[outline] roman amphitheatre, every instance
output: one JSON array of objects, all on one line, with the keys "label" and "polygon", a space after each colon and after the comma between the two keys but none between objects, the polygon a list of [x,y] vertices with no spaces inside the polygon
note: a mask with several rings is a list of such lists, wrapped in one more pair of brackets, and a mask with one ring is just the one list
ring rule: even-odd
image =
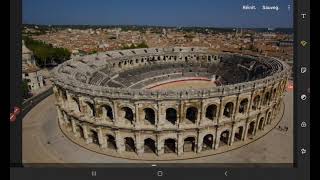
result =
[{"label": "roman amphitheatre", "polygon": [[202,157],[220,154],[245,145],[269,133],[279,122],[283,114],[284,106],[283,99],[289,75],[289,67],[280,60],[269,57],[256,57],[230,53],[217,53],[201,47],[174,47],[172,48],[154,48],[111,51],[72,59],[58,66],[53,73],[54,93],[56,101],[57,119],[60,129],[68,140],[90,151],[107,156],[135,160],[178,160]]}]

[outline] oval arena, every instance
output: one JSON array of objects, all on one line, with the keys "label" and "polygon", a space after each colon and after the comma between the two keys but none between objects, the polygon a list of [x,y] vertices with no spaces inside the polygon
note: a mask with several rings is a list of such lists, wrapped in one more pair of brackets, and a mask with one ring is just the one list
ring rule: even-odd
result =
[{"label": "oval arena", "polygon": [[283,109],[282,100],[289,75],[289,67],[281,61],[270,57],[257,57],[228,53],[217,53],[205,48],[195,47],[175,47],[173,48],[156,48],[110,51],[72,59],[58,66],[53,72],[54,91],[60,128],[69,139],[83,147],[96,152],[108,155],[125,158],[147,160],[180,159],[198,157],[213,154],[230,150],[237,146],[249,143],[248,139],[266,134],[265,127],[275,126]]}]

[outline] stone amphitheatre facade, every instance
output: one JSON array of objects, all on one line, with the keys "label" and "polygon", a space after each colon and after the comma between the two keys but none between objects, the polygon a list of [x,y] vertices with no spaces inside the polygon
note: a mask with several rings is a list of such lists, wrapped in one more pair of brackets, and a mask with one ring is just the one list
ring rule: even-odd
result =
[{"label": "stone amphitheatre facade", "polygon": [[[289,67],[281,61],[270,57],[257,57],[228,53],[216,53],[200,47],[175,47],[173,48],[155,48],[113,51],[75,58],[60,65],[53,71],[54,92],[56,99],[59,125],[64,134],[76,143],[86,148],[100,153],[118,157],[147,160],[178,159],[203,156],[205,154],[214,154],[221,148],[225,151],[232,149],[235,144],[246,144],[248,138],[256,136],[257,131],[263,132],[266,126],[273,126],[278,120],[277,115],[281,113],[282,100],[289,74]],[[162,88],[154,89],[170,82],[187,82],[193,80],[209,82],[213,87],[200,87],[194,86],[187,88],[183,87],[179,89]]]}]

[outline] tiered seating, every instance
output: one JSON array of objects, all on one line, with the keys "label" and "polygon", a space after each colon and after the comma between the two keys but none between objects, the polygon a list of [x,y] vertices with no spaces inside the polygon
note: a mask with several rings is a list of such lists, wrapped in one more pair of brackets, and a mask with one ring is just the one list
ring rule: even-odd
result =
[{"label": "tiered seating", "polygon": [[111,87],[120,88],[124,88],[124,86],[119,83],[116,82],[112,80],[108,82],[107,85],[107,86]]},{"label": "tiered seating", "polygon": [[97,73],[96,71],[90,79],[89,82],[91,84],[98,85],[100,81],[106,77],[104,74],[98,71]]}]

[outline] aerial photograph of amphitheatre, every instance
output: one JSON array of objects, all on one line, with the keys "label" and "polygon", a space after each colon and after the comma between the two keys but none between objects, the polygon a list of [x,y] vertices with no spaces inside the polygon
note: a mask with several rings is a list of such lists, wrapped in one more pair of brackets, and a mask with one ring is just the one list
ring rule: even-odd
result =
[{"label": "aerial photograph of amphitheatre", "polygon": [[[220,165],[227,164],[251,164],[265,166],[292,166],[293,162],[293,69],[293,45],[292,12],[284,11],[279,12],[282,19],[268,19],[260,12],[246,12],[241,0],[232,3],[201,0],[196,2],[188,0],[185,2],[164,0],[157,4],[142,0],[133,2],[128,0],[92,3],[80,0],[75,5],[73,1],[39,1],[23,0],[22,54],[23,102],[26,112],[23,119],[23,162],[26,166],[41,165],[57,165],[98,164],[112,166],[144,164],[152,165],[167,164],[173,165],[192,164]],[[252,13],[261,13],[253,17]]]}]

